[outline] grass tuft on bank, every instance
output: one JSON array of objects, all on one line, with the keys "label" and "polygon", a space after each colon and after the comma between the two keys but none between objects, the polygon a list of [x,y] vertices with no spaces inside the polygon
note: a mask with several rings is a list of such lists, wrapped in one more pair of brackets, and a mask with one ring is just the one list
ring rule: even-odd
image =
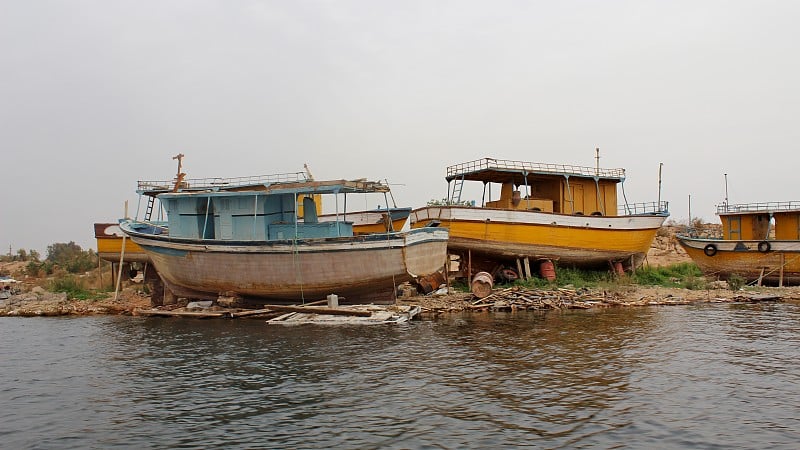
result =
[{"label": "grass tuft on bank", "polygon": [[[641,267],[634,272],[623,275],[616,275],[610,271],[596,270],[586,270],[567,267],[556,267],[556,280],[552,281],[537,277],[527,280],[517,280],[513,285],[527,288],[550,289],[567,287],[576,289],[585,288],[595,288],[613,290],[633,285],[642,286],[656,286],[697,290],[705,289],[708,284],[699,268],[693,263],[681,263],[668,266],[658,267]],[[464,285],[465,290],[469,291],[469,286]]]},{"label": "grass tuft on bank", "polygon": [[108,295],[106,291],[99,292],[95,290],[87,288],[86,283],[84,280],[72,274],[63,274],[53,278],[48,282],[46,287],[48,291],[56,293],[61,292],[66,293],[68,299],[85,300],[94,300],[104,298]]}]

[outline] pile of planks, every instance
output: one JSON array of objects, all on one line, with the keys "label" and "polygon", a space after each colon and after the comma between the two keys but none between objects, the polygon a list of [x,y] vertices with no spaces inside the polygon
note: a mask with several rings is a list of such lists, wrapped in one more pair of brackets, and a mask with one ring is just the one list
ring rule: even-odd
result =
[{"label": "pile of planks", "polygon": [[686,298],[669,294],[664,295],[633,297],[615,292],[560,288],[549,290],[512,287],[500,290],[496,290],[486,297],[475,299],[465,306],[465,310],[480,311],[549,310],[598,308],[620,306],[657,306],[686,305],[698,303],[724,303],[743,302],[750,303],[783,301],[783,297],[779,295],[738,295],[731,297],[710,296],[707,291],[705,296],[694,298]]},{"label": "pile of planks", "polygon": [[600,306],[610,306],[616,303],[616,295],[605,292],[594,292],[583,289],[573,289],[561,288],[548,290],[536,289],[527,289],[519,287],[512,287],[495,291],[489,295],[474,301],[465,309],[472,310],[520,310],[571,309],[587,309]]}]

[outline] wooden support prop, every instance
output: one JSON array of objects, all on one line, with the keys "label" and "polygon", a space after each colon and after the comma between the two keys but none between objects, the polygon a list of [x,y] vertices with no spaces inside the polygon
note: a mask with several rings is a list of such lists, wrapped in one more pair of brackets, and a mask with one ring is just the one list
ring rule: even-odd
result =
[{"label": "wooden support prop", "polygon": [[363,317],[369,317],[373,314],[369,311],[365,311],[345,309],[337,308],[339,309],[320,307],[308,307],[284,305],[264,305],[264,308],[273,311],[279,311],[320,314],[333,315],[345,315]]},{"label": "wooden support prop", "polygon": [[765,268],[766,267],[762,267],[760,273],[759,278],[758,276],[757,284],[759,287],[762,286],[762,282],[764,274]]},{"label": "wooden support prop", "polygon": [[472,279],[472,271],[471,254],[471,250],[468,250],[468,268],[467,279],[470,280]]},{"label": "wooden support prop", "polygon": [[521,262],[519,258],[516,259],[517,271],[521,279],[522,278],[524,280],[526,279],[525,275],[522,270],[522,267]]},{"label": "wooden support prop", "polygon": [[783,287],[784,270],[785,262],[785,255],[784,253],[780,253],[780,262],[779,283],[779,287]]},{"label": "wooden support prop", "polygon": [[530,267],[529,258],[526,256],[524,259],[524,263],[525,279],[533,278],[532,277],[532,275]]}]

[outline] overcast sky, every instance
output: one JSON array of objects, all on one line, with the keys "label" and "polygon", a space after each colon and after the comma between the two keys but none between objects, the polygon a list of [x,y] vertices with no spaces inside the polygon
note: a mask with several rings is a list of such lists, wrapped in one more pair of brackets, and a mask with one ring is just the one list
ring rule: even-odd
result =
[{"label": "overcast sky", "polygon": [[601,148],[601,167],[627,169],[625,189],[629,202],[657,200],[659,163],[663,163],[662,199],[669,201],[673,220],[686,221],[690,194],[693,215],[715,223],[714,206],[724,200],[726,172],[731,203],[800,200],[797,185],[800,100],[800,1],[434,1],[247,1],[0,0],[0,125],[2,208],[0,215],[0,251],[34,248],[43,253],[50,243],[74,241],[86,248],[95,248],[92,223],[117,220],[127,199],[135,210],[137,179],[171,179],[177,167],[171,156],[185,153],[184,170],[191,177],[226,177],[300,171],[307,162],[317,179],[350,178],[389,179],[398,204],[417,207],[446,195],[445,166],[484,157],[594,166],[595,147]]}]

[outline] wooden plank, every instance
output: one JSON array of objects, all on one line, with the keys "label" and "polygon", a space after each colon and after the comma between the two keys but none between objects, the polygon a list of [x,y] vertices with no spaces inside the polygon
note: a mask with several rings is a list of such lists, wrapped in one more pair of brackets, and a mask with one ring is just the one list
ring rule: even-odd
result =
[{"label": "wooden plank", "polygon": [[151,310],[141,310],[137,311],[137,315],[154,316],[178,316],[183,317],[206,318],[222,317],[226,315],[226,312],[203,312],[181,311],[172,311],[149,309]]},{"label": "wooden plank", "polygon": [[516,258],[516,261],[517,271],[521,279],[525,280],[527,279],[524,272],[523,273],[521,262],[519,258]]},{"label": "wooden plank", "polygon": [[532,277],[532,275],[530,267],[529,258],[526,256],[523,261],[525,273],[525,279],[528,279]]},{"label": "wooden plank", "polygon": [[261,315],[270,313],[274,311],[267,309],[258,309],[254,310],[251,310],[235,312],[231,312],[230,315],[232,318],[247,317],[257,315]]},{"label": "wooden plank", "polygon": [[368,317],[373,314],[369,311],[335,308],[315,307],[307,307],[283,305],[264,305],[264,307],[270,310],[277,311],[295,312],[304,313],[335,315],[346,315],[362,317]]}]

